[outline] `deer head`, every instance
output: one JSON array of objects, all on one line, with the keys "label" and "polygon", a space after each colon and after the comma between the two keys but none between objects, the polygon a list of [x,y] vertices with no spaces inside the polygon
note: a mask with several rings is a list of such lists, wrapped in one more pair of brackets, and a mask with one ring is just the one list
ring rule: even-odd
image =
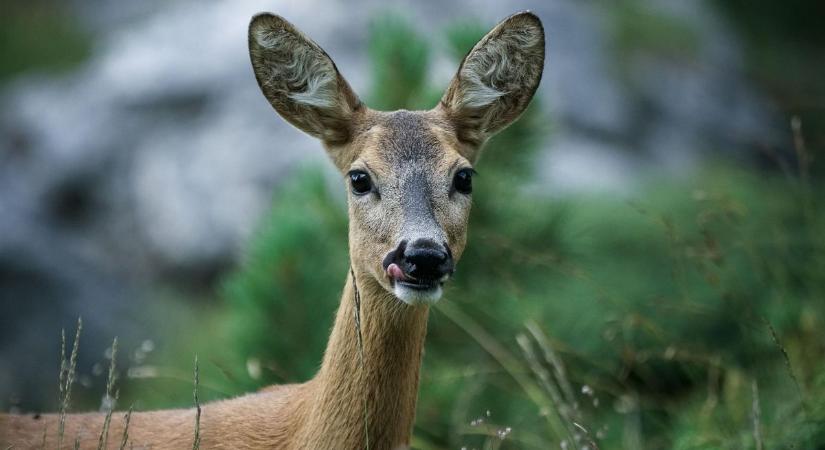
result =
[{"label": "deer head", "polygon": [[472,192],[473,167],[486,140],[518,118],[535,93],[544,67],[544,32],[538,17],[526,11],[505,19],[479,41],[466,56],[438,105],[431,110],[382,112],[369,109],[358,98],[328,55],[316,44],[281,17],[263,13],[254,17],[249,27],[249,45],[252,64],[260,89],[277,112],[292,125],[321,140],[332,160],[345,177],[350,225],[349,239],[352,268],[359,280],[369,277],[406,304],[433,303],[441,297],[443,284],[449,279],[465,247]]}]

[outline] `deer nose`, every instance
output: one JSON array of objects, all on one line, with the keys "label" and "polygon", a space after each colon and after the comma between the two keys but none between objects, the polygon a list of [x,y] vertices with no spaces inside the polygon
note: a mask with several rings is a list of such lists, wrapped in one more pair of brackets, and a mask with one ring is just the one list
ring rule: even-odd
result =
[{"label": "deer nose", "polygon": [[405,254],[405,260],[408,274],[413,278],[423,280],[438,280],[449,272],[449,268],[450,264],[446,264],[448,260],[446,252],[430,249],[419,249]]},{"label": "deer nose", "polygon": [[429,239],[419,239],[408,245],[401,252],[401,262],[400,266],[406,275],[417,280],[426,281],[439,281],[447,275],[450,275],[453,271],[453,262],[451,254],[446,244],[441,244]]}]

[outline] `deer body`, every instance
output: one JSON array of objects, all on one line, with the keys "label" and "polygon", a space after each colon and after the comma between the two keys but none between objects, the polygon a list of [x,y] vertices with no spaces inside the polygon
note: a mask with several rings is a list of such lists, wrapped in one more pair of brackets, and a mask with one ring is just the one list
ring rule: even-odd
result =
[{"label": "deer body", "polygon": [[[260,392],[203,405],[200,420],[200,449],[408,449],[414,420],[429,305],[438,299],[464,249],[470,204],[472,167],[485,140],[517,118],[531,100],[541,77],[544,58],[544,34],[537,16],[521,12],[501,22],[470,51],[438,106],[430,111],[377,112],[363,106],[324,51],[282,18],[264,13],[255,17],[250,25],[249,45],[253,69],[264,95],[285,120],[322,141],[333,162],[346,177],[349,190],[349,239],[351,267],[319,373],[307,383],[269,387]],[[133,412],[128,428],[128,443],[136,448],[191,449],[195,435],[195,409]],[[56,448],[59,416],[53,415],[0,415],[0,448],[42,448]],[[70,449],[78,438],[81,448],[97,448],[104,414],[68,414],[62,444]],[[123,432],[122,413],[112,416],[107,448],[119,448]]]}]

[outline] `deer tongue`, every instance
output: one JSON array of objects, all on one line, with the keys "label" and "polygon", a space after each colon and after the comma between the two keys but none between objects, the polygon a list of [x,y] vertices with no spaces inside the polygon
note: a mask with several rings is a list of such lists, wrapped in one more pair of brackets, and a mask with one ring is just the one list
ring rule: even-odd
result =
[{"label": "deer tongue", "polygon": [[389,277],[396,281],[401,280],[405,280],[406,277],[400,267],[397,264],[393,263],[388,266],[386,271]]}]

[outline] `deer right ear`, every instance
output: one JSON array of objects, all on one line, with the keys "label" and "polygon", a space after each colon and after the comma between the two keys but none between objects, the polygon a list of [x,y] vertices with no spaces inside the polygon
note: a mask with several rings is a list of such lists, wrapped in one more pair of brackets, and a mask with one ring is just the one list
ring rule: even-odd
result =
[{"label": "deer right ear", "polygon": [[348,84],[338,71],[330,57],[316,44],[283,18],[263,12],[253,17],[249,27],[249,49],[252,64],[257,81],[264,95],[283,118],[296,127],[330,145],[339,145],[351,140],[352,114],[361,107],[361,103]]}]

